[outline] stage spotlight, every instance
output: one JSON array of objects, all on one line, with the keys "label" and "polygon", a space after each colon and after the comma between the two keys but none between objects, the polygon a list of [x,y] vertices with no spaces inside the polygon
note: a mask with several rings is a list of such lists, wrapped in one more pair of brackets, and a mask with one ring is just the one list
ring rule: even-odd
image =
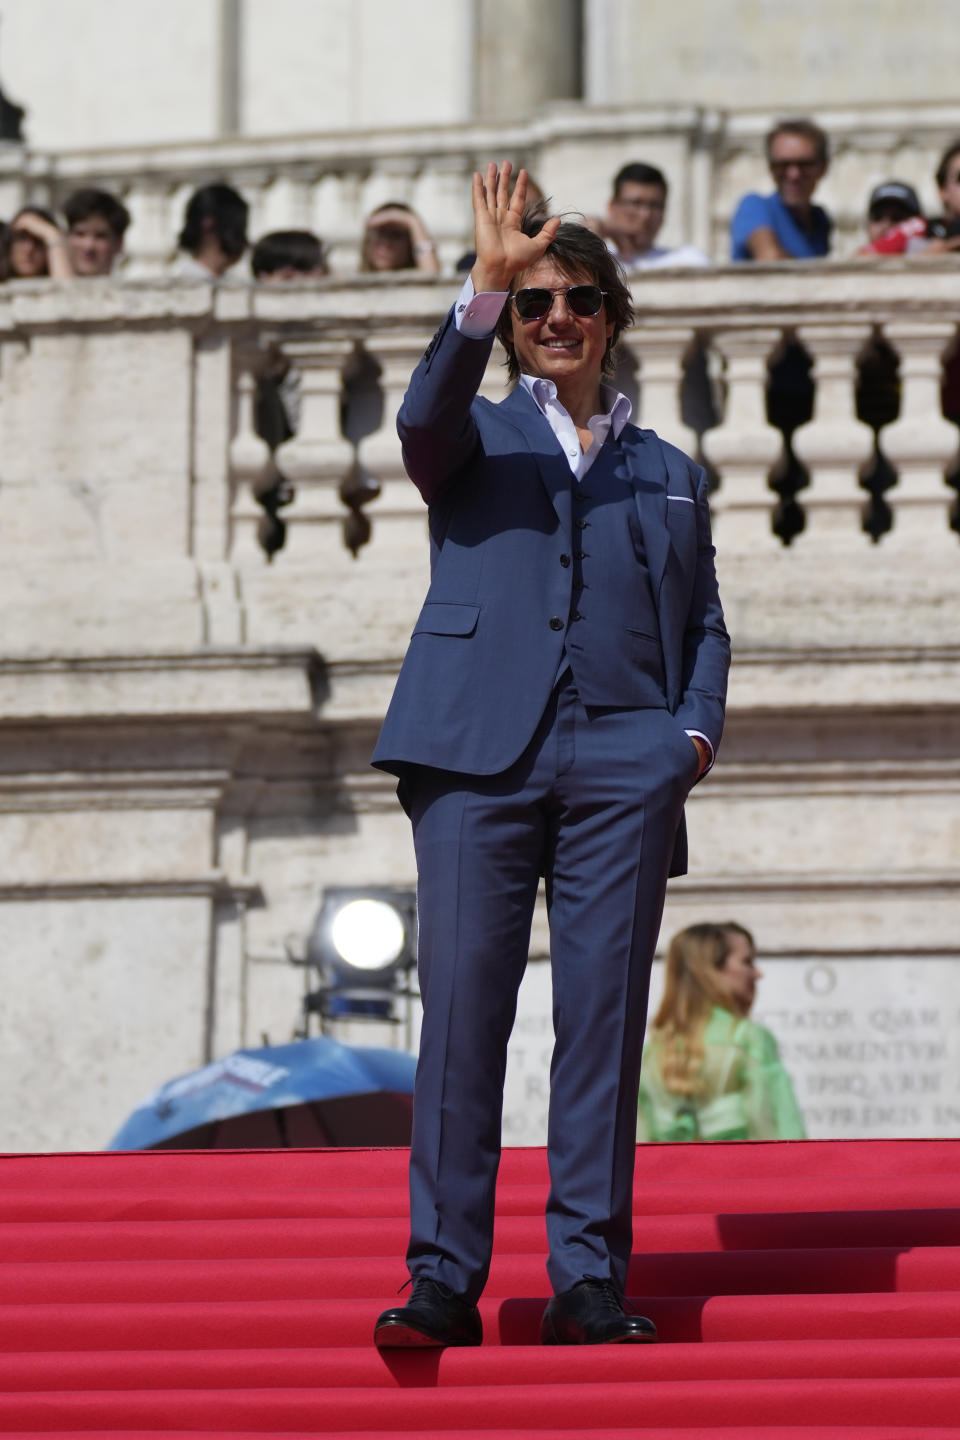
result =
[{"label": "stage spotlight", "polygon": [[409,995],[407,976],[416,963],[416,892],[392,887],[339,887],[326,889],[307,944],[305,963],[317,970],[321,987],[307,996],[306,1007],[327,1018],[367,1018],[381,1020],[395,1019],[396,1000]]}]

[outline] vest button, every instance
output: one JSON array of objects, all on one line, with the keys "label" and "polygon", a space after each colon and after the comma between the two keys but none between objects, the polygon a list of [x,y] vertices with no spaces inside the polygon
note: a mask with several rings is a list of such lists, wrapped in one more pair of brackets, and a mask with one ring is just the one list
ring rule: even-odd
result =
[{"label": "vest button", "polygon": [[575,521],[575,525],[578,530],[582,530],[586,528],[589,522],[581,518],[579,518]]},{"label": "vest button", "polygon": [[582,617],[578,611],[573,611],[571,615],[571,621],[578,621],[582,619]]},{"label": "vest button", "polygon": [[564,626],[562,619],[558,615],[550,618],[549,624],[550,628],[555,631],[563,630]]},{"label": "vest button", "polygon": [[571,559],[569,555],[565,554],[561,554],[560,559],[560,563],[563,568],[569,567],[571,563]]}]

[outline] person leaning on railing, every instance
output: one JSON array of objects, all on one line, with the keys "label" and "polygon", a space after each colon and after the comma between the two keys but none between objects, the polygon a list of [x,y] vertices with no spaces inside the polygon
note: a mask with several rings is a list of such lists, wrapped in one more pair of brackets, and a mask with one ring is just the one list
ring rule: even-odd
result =
[{"label": "person leaning on railing", "polygon": [[387,272],[405,270],[418,270],[426,274],[440,274],[440,265],[435,245],[419,215],[409,206],[402,202],[391,201],[375,209],[366,219],[361,251],[360,268],[361,272]]},{"label": "person leaning on railing", "polygon": [[754,941],[749,931],[734,922],[694,924],[673,936],[668,950],[663,997],[644,1050],[639,1101],[637,1138],[642,1141],[781,1139],[805,1138],[803,1119],[772,1032],[748,1018],[760,972],[756,966]]},{"label": "person leaning on railing", "polygon": [[0,255],[0,279],[70,278],[74,273],[67,247],[67,237],[50,211],[37,206],[27,206],[18,212],[10,222],[2,238],[2,251]]}]

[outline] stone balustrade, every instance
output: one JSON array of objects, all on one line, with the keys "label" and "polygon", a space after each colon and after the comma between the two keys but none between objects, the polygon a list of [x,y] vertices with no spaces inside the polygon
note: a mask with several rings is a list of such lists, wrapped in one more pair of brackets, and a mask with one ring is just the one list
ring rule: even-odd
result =
[{"label": "stone balustrade", "polygon": [[[0,292],[2,490],[7,599],[26,606],[34,595],[37,628],[20,631],[27,643],[42,643],[52,618],[29,576],[68,557],[79,573],[102,574],[104,603],[87,605],[72,618],[79,627],[110,625],[109,587],[127,586],[123,633],[136,629],[134,597],[152,567],[165,567],[167,619],[184,644],[215,636],[235,644],[259,624],[253,597],[263,589],[259,493],[278,470],[297,491],[286,512],[287,544],[275,568],[289,571],[319,563],[344,586],[352,572],[336,536],[353,508],[374,523],[368,568],[390,561],[419,566],[422,506],[404,476],[394,420],[409,374],[456,291],[449,281],[401,276],[275,287],[162,282],[13,285]],[[885,549],[956,555],[958,426],[944,417],[939,391],[957,345],[956,299],[960,261],[945,257],[931,261],[765,266],[641,275],[633,283],[639,324],[625,339],[618,383],[634,395],[639,422],[702,458],[712,471],[715,535],[722,554],[768,556],[773,566],[784,546],[817,562],[879,543]],[[267,354],[280,351],[298,374],[299,402],[295,433],[272,452],[257,432],[257,382]],[[787,345],[800,356],[801,378],[809,387],[807,418],[794,429],[777,428],[769,369]],[[863,367],[880,345],[890,358],[885,381]],[[870,384],[885,386],[886,412],[862,400]],[[483,392],[503,394],[502,371],[491,364]],[[419,578],[395,613],[410,620]],[[796,521],[789,533],[779,523],[786,493]],[[251,575],[241,588],[224,577],[231,568]],[[184,603],[182,632],[173,618],[178,594]]]},{"label": "stone balustrade", "polygon": [[[728,222],[738,199],[746,191],[771,189],[763,155],[763,136],[777,117],[772,112],[694,107],[586,107],[570,102],[549,106],[530,121],[238,139],[65,152],[54,155],[9,146],[0,158],[0,201],[7,216],[26,200],[58,206],[74,188],[103,185],[121,195],[134,217],[127,243],[130,276],[160,273],[173,255],[186,200],[197,185],[224,178],[239,187],[250,202],[252,236],[279,228],[311,228],[325,239],[337,273],[355,272],[364,217],[377,205],[394,198],[411,204],[424,216],[448,272],[471,245],[470,175],[490,158],[505,156],[528,166],[560,210],[603,213],[612,177],[624,162],[640,159],[661,166],[672,186],[662,243],[693,243],[721,262],[729,255]],[[817,194],[835,218],[834,253],[844,258],[860,244],[867,198],[874,184],[894,176],[914,183],[931,214],[939,207],[932,177],[941,151],[960,131],[960,106],[948,104],[891,105],[833,107],[817,116],[831,137],[834,161]]]},{"label": "stone balustrade", "polygon": [[[791,544],[808,551],[852,550],[874,538],[891,548],[918,544],[951,552],[958,542],[955,524],[960,433],[943,415],[941,390],[958,337],[957,319],[951,319],[960,263],[948,258],[942,262],[833,266],[800,265],[647,275],[633,280],[639,325],[625,337],[618,383],[636,395],[638,422],[707,461],[717,480],[712,502],[719,545],[740,551],[759,545],[772,555],[782,546],[777,531],[778,494],[770,482],[788,449],[801,465],[794,500],[803,529]],[[305,487],[289,518],[293,527],[330,510],[315,487],[345,475],[351,453],[334,420],[347,395],[339,379],[351,337],[369,361],[370,387],[378,394],[377,425],[359,441],[358,459],[391,497],[372,506],[370,515],[408,509],[394,418],[412,368],[453,292],[447,283],[380,283],[284,296],[262,290],[250,293],[251,321],[282,344],[303,372],[305,402],[300,431],[276,453],[280,469]],[[809,357],[812,416],[787,437],[770,419],[770,366],[787,342]],[[892,388],[896,398],[888,423],[875,425],[860,417],[859,388],[876,383]],[[871,530],[870,470],[880,456],[885,462],[887,525]],[[882,341],[894,364],[886,377],[872,378],[863,363]],[[235,534],[239,539],[251,513],[243,492],[235,488]],[[492,398],[504,394],[502,372],[491,364],[483,391]],[[351,314],[351,300],[377,309],[376,324]],[[297,336],[309,314],[323,339]],[[291,307],[301,307],[304,321],[289,322]],[[246,347],[247,365],[259,352]],[[237,384],[250,384],[241,367]],[[328,310],[339,296],[340,314]],[[249,447],[250,435],[232,442]]]}]

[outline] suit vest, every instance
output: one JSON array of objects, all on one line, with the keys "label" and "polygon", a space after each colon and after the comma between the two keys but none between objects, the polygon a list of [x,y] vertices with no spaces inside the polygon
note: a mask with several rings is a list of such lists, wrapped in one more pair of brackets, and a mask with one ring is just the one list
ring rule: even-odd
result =
[{"label": "suit vest", "polygon": [[565,652],[579,696],[586,706],[664,708],[667,704],[660,632],[634,487],[620,442],[610,435],[581,482],[572,476],[572,602],[565,635]]}]

